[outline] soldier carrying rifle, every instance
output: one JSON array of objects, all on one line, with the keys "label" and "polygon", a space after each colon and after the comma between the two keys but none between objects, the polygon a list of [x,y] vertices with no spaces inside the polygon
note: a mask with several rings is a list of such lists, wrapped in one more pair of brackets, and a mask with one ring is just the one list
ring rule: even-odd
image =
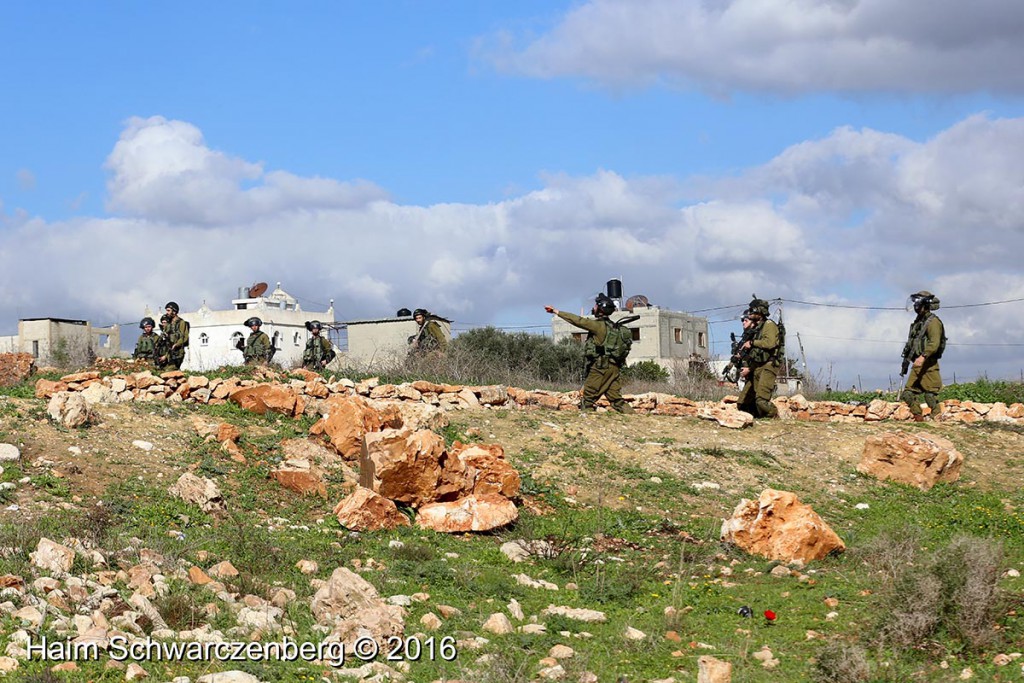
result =
[{"label": "soldier carrying rifle", "polygon": [[938,361],[942,357],[946,344],[946,337],[942,321],[932,312],[940,307],[940,300],[927,290],[910,295],[907,308],[913,307],[916,317],[910,327],[908,338],[902,353],[901,377],[911,372],[901,393],[911,412],[914,420],[919,422],[925,420],[921,406],[922,398],[929,407],[933,418],[939,415],[942,409],[936,397],[942,385]]},{"label": "soldier carrying rifle", "polygon": [[745,344],[753,339],[754,329],[754,323],[746,311],[740,321],[744,330],[739,340],[734,333],[730,333],[731,345],[730,361],[723,370],[722,376],[724,380],[734,384],[738,383],[742,370],[747,364],[746,360],[749,353],[749,348],[744,348]]}]

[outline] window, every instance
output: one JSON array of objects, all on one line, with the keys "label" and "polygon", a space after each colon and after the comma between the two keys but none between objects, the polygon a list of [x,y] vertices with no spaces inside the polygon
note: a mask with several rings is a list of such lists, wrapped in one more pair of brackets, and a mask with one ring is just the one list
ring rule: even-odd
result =
[{"label": "window", "polygon": [[299,346],[300,344],[300,335],[297,331],[295,334],[294,332],[293,342],[295,346]]},{"label": "window", "polygon": [[682,328],[673,328],[674,342],[677,343],[683,343],[683,332]]},{"label": "window", "polygon": [[279,332],[275,332],[272,338],[272,346],[275,348],[281,348],[282,344],[281,345],[282,337],[281,332],[277,331]]},{"label": "window", "polygon": [[631,330],[632,337],[633,341],[638,341],[641,337],[640,332],[640,328],[630,328]]},{"label": "window", "polygon": [[243,341],[243,334],[240,332],[235,332],[231,335],[230,346],[232,348],[238,348],[238,343]]},{"label": "window", "polygon": [[208,346],[209,341],[209,337],[207,333],[204,332],[199,334],[199,341],[201,346]]},{"label": "window", "polygon": [[581,343],[585,341],[585,334],[583,333],[572,333],[572,336],[574,340]]},{"label": "window", "polygon": [[39,358],[39,340],[32,340],[32,354],[34,358]]},{"label": "window", "polygon": [[707,348],[707,340],[705,332],[698,332],[698,346],[701,348]]}]

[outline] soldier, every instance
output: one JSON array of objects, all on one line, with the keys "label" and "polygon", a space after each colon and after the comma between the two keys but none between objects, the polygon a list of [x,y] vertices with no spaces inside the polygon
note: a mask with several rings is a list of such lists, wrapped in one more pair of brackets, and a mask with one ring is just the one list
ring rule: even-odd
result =
[{"label": "soldier", "polygon": [[305,324],[312,336],[307,342],[302,358],[304,367],[311,370],[319,371],[326,367],[336,356],[331,343],[326,337],[321,336],[322,324],[318,321],[310,321]]},{"label": "soldier", "polygon": [[752,339],[754,325],[746,310],[741,319],[741,323],[743,331],[741,337],[737,340],[734,333],[731,334],[732,340],[731,354],[729,362],[723,370],[722,376],[724,380],[734,384],[738,383],[741,371],[746,366],[746,357],[749,352],[743,349],[744,344]]},{"label": "soldier", "polygon": [[189,339],[190,327],[188,322],[178,316],[180,308],[176,302],[170,301],[165,306],[165,312],[168,319],[167,333],[169,344],[169,350],[166,357],[160,361],[164,365],[179,370],[184,360],[185,350],[189,345]]},{"label": "soldier", "polygon": [[162,371],[170,368],[170,338],[168,333],[170,320],[169,316],[165,315],[161,316],[159,325],[160,329],[160,334],[155,336],[154,345],[154,364],[157,369]]},{"label": "soldier", "polygon": [[912,305],[916,317],[909,329],[908,340],[904,347],[901,371],[901,376],[905,375],[909,367],[912,366],[903,391],[903,398],[909,407],[915,421],[921,422],[925,419],[921,406],[922,398],[929,407],[933,418],[941,414],[942,408],[937,399],[937,395],[942,385],[938,361],[944,352],[946,341],[943,322],[932,312],[940,307],[940,300],[928,291],[921,291],[911,295],[908,299],[908,311]]},{"label": "soldier", "polygon": [[[263,321],[257,317],[251,317],[243,323],[250,328],[251,332],[245,343],[243,351],[244,361],[246,365],[258,364],[264,364],[268,363],[270,359],[272,346],[270,338],[260,330]],[[241,344],[241,340],[239,340],[239,347]]]},{"label": "soldier", "polygon": [[[596,409],[596,403],[602,395],[606,395],[613,409],[621,413],[633,413],[632,407],[622,398],[620,374],[622,366],[625,362],[625,356],[618,352],[607,353],[606,345],[612,332],[619,333],[608,318],[615,309],[615,303],[603,293],[596,297],[592,312],[595,320],[560,311],[551,306],[545,306],[545,311],[555,315],[575,326],[588,331],[584,349],[587,366],[587,372],[582,391],[581,410],[592,411]],[[621,348],[625,344],[617,344]]]},{"label": "soldier", "polygon": [[414,320],[419,326],[418,332],[409,339],[410,353],[416,353],[430,351],[444,352],[447,347],[447,340],[440,326],[426,309],[418,308],[413,313]]},{"label": "soldier", "polygon": [[754,296],[746,313],[753,327],[752,337],[740,346],[741,352],[745,352],[745,365],[740,371],[740,377],[746,380],[739,397],[737,407],[755,417],[777,417],[778,412],[771,400],[774,391],[781,360],[781,342],[778,325],[769,318],[769,303]]},{"label": "soldier", "polygon": [[145,317],[140,322],[139,327],[143,331],[138,340],[132,358],[145,360],[151,363],[155,362],[156,350],[156,342],[158,338],[154,333],[155,321],[150,317]]}]

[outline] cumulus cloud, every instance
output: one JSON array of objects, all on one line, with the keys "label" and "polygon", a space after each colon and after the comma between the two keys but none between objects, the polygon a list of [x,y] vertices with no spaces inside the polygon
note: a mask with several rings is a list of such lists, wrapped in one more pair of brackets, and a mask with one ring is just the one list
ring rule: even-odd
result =
[{"label": "cumulus cloud", "polygon": [[[728,178],[626,178],[610,169],[582,177],[546,175],[536,190],[490,204],[399,205],[387,199],[384,190],[350,181],[299,177],[210,149],[194,125],[158,118],[131,120],[110,156],[110,204],[116,214],[51,222],[14,209],[0,216],[0,318],[52,316],[89,319],[98,323],[137,320],[145,309],[175,298],[187,310],[225,307],[240,285],[278,281],[310,311],[321,311],[332,298],[341,320],[386,316],[403,307],[427,307],[460,322],[487,323],[507,311],[537,311],[521,324],[544,324],[543,303],[575,311],[612,276],[622,278],[626,296],[643,292],[655,304],[679,310],[726,307],[710,314],[714,320],[737,315],[753,291],[763,297],[850,305],[901,306],[908,293],[924,288],[939,294],[951,344],[945,364],[964,377],[985,369],[995,376],[1017,375],[1019,347],[978,345],[1024,340],[1024,304],[959,309],[955,305],[1024,297],[1024,278],[1015,256],[1024,249],[1024,159],[1020,158],[1024,121],[975,115],[926,140],[912,140],[880,131],[843,129],[782,151],[768,163]],[[893,373],[911,316],[905,312],[786,305],[793,353],[799,331],[813,373],[831,364],[844,381],[884,382]],[[723,352],[729,325],[712,325],[715,351]]]},{"label": "cumulus cloud", "polygon": [[1024,91],[1024,73],[1011,65],[1024,62],[1024,4],[1002,0],[784,0],[588,0],[565,13],[548,32],[539,36],[502,33],[479,40],[479,55],[503,71],[544,78],[578,76],[616,87],[640,86],[656,82],[720,92],[750,90],[788,94],[816,91],[978,92],[988,91],[1018,94]]}]

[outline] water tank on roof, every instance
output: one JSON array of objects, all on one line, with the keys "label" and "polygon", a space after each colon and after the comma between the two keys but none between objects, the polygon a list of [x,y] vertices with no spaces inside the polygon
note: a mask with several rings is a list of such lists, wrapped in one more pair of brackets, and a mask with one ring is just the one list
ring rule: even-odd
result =
[{"label": "water tank on roof", "polygon": [[396,313],[396,317],[410,317],[413,313],[407,308],[400,308]]},{"label": "water tank on roof", "polygon": [[635,307],[647,307],[651,305],[648,299],[645,295],[640,294],[638,295],[633,295],[626,300],[624,308],[631,313]]},{"label": "water tank on roof", "polygon": [[618,279],[611,279],[606,283],[608,297],[617,301],[620,301],[622,297],[622,282]]}]

